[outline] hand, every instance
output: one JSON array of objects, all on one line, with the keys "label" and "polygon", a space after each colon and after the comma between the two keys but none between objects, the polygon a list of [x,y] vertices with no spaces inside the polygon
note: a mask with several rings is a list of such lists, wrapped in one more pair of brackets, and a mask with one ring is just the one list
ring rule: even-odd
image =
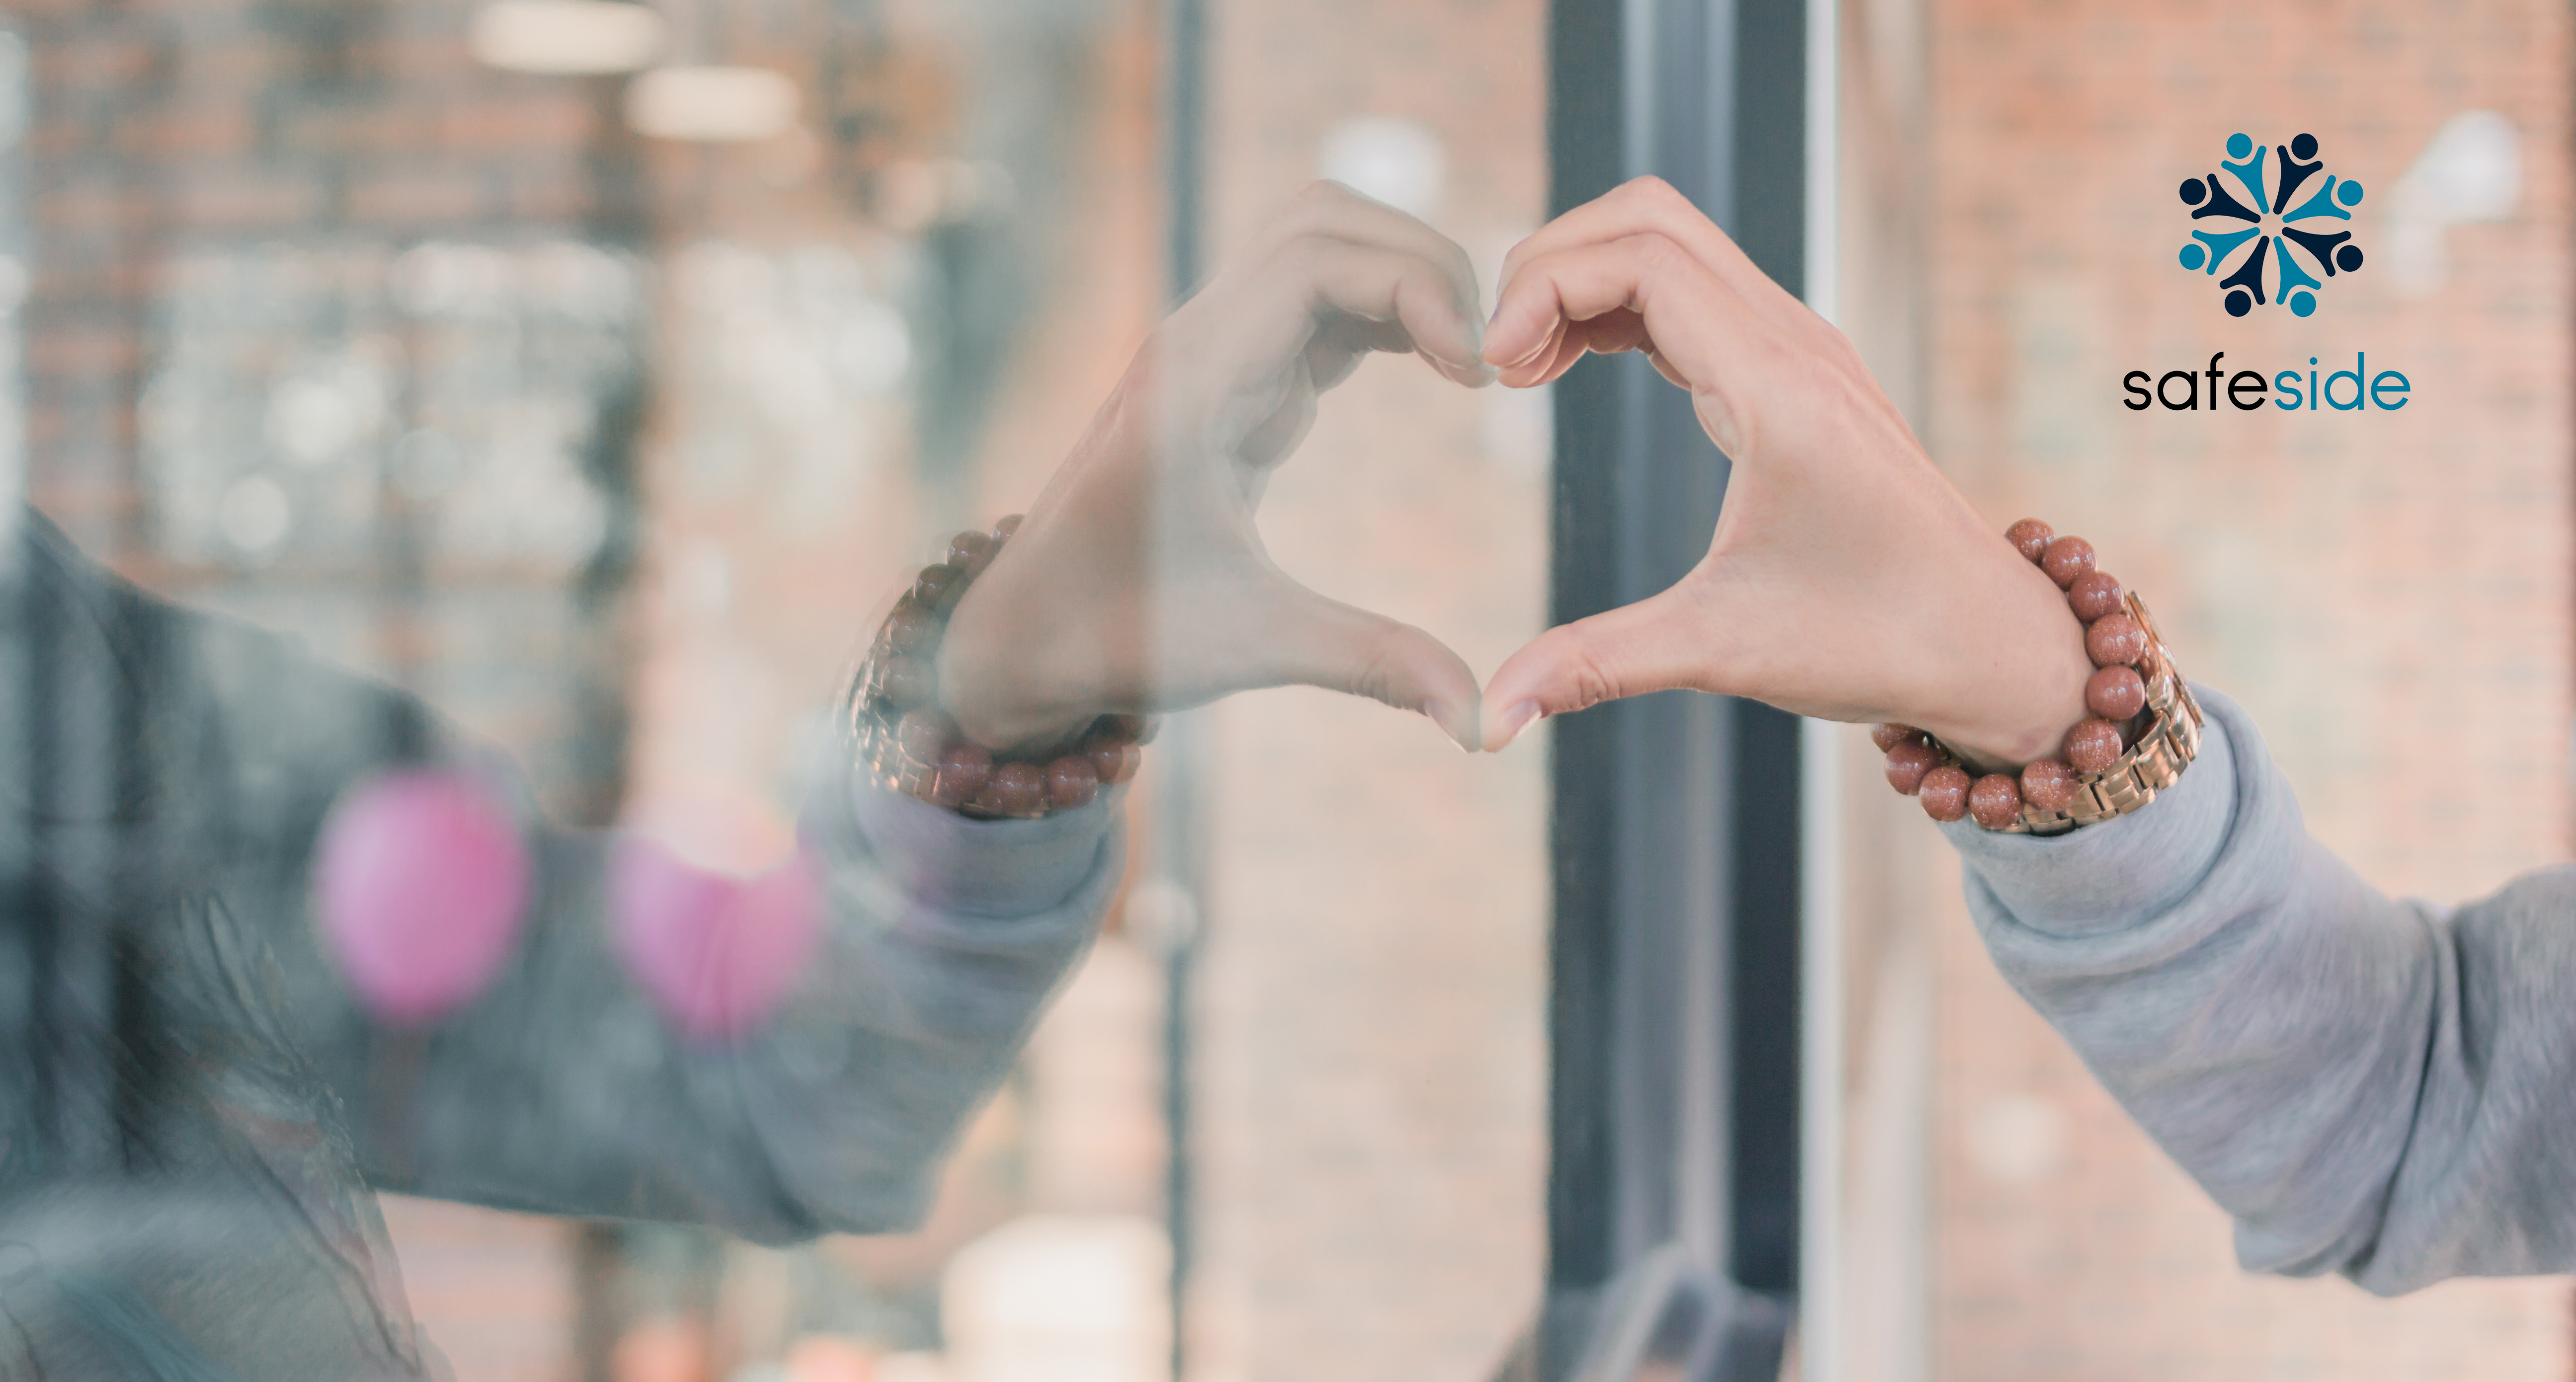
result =
[{"label": "hand", "polygon": [[1847,721],[1896,721],[1928,730],[1981,766],[2014,765],[2055,752],[2064,731],[2085,716],[2082,689],[2091,667],[2064,597],[1939,472],[1843,335],[1763,274],[1687,200],[1657,179],[1640,179],[1557,219],[1511,252],[1484,347],[1505,385],[1528,388],[1555,379],[1587,352],[1643,351],[1662,375],[1691,392],[1699,421],[1735,463],[1709,554],[1674,587],[1641,602],[1549,630],[1506,661],[1485,688],[1484,744],[1498,750],[1535,719],[1645,692],[1681,687],[1754,698],[1800,714]]},{"label": "hand", "polygon": [[1476,681],[1458,655],[1423,631],[1316,594],[1273,564],[1252,521],[1269,476],[1308,432],[1320,397],[1374,351],[1417,353],[1448,379],[1477,388],[1493,377],[1478,355],[1478,291],[1465,253],[1415,219],[1333,184],[1316,184],[1289,206],[1243,255],[1157,329],[1013,537],[954,610],[937,666],[942,703],[970,739],[994,747],[1040,742],[1077,730],[1098,713],[1149,713],[1184,708],[1250,688],[1307,683],[1425,713],[1465,747],[1477,743]]}]

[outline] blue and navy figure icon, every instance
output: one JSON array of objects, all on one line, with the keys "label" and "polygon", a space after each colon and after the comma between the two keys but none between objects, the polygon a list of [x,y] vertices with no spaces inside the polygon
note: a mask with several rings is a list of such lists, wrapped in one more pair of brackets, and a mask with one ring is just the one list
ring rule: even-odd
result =
[{"label": "blue and navy figure icon", "polygon": [[[2262,147],[2242,132],[2230,135],[2220,167],[2251,200],[2241,202],[2217,172],[2184,181],[2179,192],[2194,221],[2217,217],[2220,228],[2194,230],[2179,256],[2183,268],[2221,277],[2226,311],[2239,318],[2265,302],[2286,303],[2295,315],[2305,318],[2315,312],[2321,281],[2360,269],[2364,256],[2347,225],[2365,193],[2361,183],[2328,174],[2294,205],[2293,200],[2323,168],[2315,135],[2302,133],[2285,145]],[[2252,249],[2228,269],[2229,258],[2250,243]],[[2274,265],[2267,297],[2265,267]],[[2275,156],[2267,178],[2266,155]]]}]

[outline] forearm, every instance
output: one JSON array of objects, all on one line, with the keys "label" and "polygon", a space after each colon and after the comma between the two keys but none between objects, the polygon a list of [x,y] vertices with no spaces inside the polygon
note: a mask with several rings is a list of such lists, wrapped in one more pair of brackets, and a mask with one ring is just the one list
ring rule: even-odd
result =
[{"label": "forearm", "polygon": [[2148,1132],[2239,1220],[2238,1253],[2249,1268],[2295,1274],[2343,1271],[2374,1291],[2398,1293],[2453,1275],[2558,1271],[2576,1263],[2569,1237],[2575,1182],[2576,1089],[2559,1070],[2576,1054],[2576,1019],[2548,994],[2576,969],[2565,874],[2535,875],[2449,919],[2379,894],[2306,834],[2296,803],[2241,709],[2205,694],[2210,723],[2201,758],[2148,809],[2054,839],[1991,834],[1964,822],[1946,828],[1967,862],[1970,907],[2002,973],[2059,1029]]},{"label": "forearm", "polygon": [[822,881],[817,938],[774,1010],[731,1034],[696,1033],[638,977],[623,947],[608,874],[619,849],[615,838],[555,833],[543,837],[539,908],[512,966],[483,998],[430,1035],[428,1061],[395,1119],[376,1118],[372,1159],[395,1184],[418,1193],[555,1213],[707,1222],[762,1242],[904,1227],[917,1218],[956,1132],[1006,1074],[1045,1003],[1090,939],[1122,862],[1116,798],[1037,822],[974,822],[836,775],[808,810],[801,836]]},{"label": "forearm", "polygon": [[[1053,995],[1090,945],[1121,877],[1125,858],[1124,789],[1112,789],[1088,807],[1031,821],[977,821],[863,784],[807,819],[811,838],[841,842],[823,847],[834,886],[830,909],[841,925],[815,976],[738,1069],[744,1107],[780,1183],[824,1231],[881,1231],[912,1227],[926,1210],[938,1170],[972,1114],[1004,1080]],[[823,819],[846,802],[855,831]]]}]

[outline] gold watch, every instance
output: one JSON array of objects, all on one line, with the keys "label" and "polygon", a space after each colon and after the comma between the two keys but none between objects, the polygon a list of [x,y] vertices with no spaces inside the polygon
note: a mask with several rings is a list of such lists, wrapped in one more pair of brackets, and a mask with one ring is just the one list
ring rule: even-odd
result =
[{"label": "gold watch", "polygon": [[2125,596],[2126,610],[2147,634],[2148,648],[2137,664],[2146,685],[2146,706],[2128,739],[2129,747],[2108,767],[2096,773],[2076,773],[2076,798],[2065,809],[2052,811],[2024,803],[2020,816],[2001,832],[2052,836],[2113,819],[2145,806],[2174,782],[2198,754],[2204,717],[2139,595],[2129,591]]}]

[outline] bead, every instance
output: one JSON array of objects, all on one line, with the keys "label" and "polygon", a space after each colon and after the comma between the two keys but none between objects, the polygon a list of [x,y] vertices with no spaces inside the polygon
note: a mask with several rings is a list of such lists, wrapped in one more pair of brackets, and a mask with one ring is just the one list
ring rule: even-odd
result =
[{"label": "bead", "polygon": [[2014,523],[2006,532],[2006,536],[2025,559],[2035,563],[2039,562],[2050,544],[2054,534],[2050,525],[2036,518],[2025,518]]},{"label": "bead", "polygon": [[956,743],[948,746],[940,758],[927,800],[942,807],[953,809],[973,799],[990,780],[993,765],[986,750],[971,743]]},{"label": "bead", "polygon": [[2095,621],[2087,628],[2085,638],[2088,654],[2097,666],[2127,665],[2135,663],[2146,652],[2147,636],[2143,628],[2126,613],[2113,613]]},{"label": "bead", "polygon": [[1089,804],[1096,797],[1100,787],[1100,777],[1091,758],[1078,754],[1069,754],[1053,761],[1046,769],[1047,796],[1051,808],[1062,810],[1076,809]]},{"label": "bead", "polygon": [[1899,794],[1913,795],[1921,786],[1927,774],[1940,765],[1940,754],[1929,743],[1918,740],[1900,744],[1888,752],[1885,772],[1889,783]]},{"label": "bead", "polygon": [[982,531],[960,532],[952,538],[948,551],[948,562],[962,570],[968,579],[979,575],[996,551],[998,545],[990,534]]},{"label": "bead", "polygon": [[2020,817],[2022,804],[2020,789],[2014,778],[2004,774],[1990,774],[1976,779],[1969,789],[1968,811],[1981,827],[1991,830],[2005,829]]},{"label": "bead", "polygon": [[931,610],[908,594],[900,600],[886,621],[884,635],[887,646],[897,654],[911,654],[923,651],[936,641],[940,628],[940,620]]},{"label": "bead", "polygon": [[925,567],[916,578],[911,594],[920,605],[936,613],[945,614],[952,608],[967,584],[966,574],[960,567],[943,562]]},{"label": "bead", "polygon": [[2124,722],[2138,714],[2144,707],[2146,696],[2145,683],[2136,670],[2123,664],[2100,667],[2088,681],[2085,693],[2086,706],[2096,716],[2115,723]]},{"label": "bead", "polygon": [[907,710],[926,705],[934,698],[936,684],[935,675],[929,662],[922,658],[898,656],[884,663],[882,689],[885,699],[897,708]]},{"label": "bead", "polygon": [[1874,725],[1870,732],[1872,741],[1882,753],[1891,751],[1900,744],[1914,740],[1922,733],[1909,726],[1891,723]]},{"label": "bead", "polygon": [[991,531],[997,543],[1006,541],[1018,531],[1025,519],[1025,514],[1012,514],[1004,517],[996,522]]},{"label": "bead", "polygon": [[941,711],[920,708],[905,714],[897,725],[896,737],[899,750],[913,761],[924,764],[936,764],[942,761],[944,750],[957,737],[954,722]]},{"label": "bead", "polygon": [[1036,765],[1023,762],[999,764],[978,800],[991,797],[995,814],[1014,817],[1033,817],[1043,813],[1047,791],[1045,775]]},{"label": "bead", "polygon": [[1087,751],[1100,781],[1103,785],[1123,783],[1134,777],[1141,763],[1141,751],[1135,745],[1113,744],[1096,744]]},{"label": "bead", "polygon": [[2021,796],[2026,803],[2045,811],[2063,811],[2074,803],[2079,788],[2072,771],[2064,761],[2054,758],[2042,758],[2026,765],[2021,776]]},{"label": "bead", "polygon": [[2063,757],[2076,770],[2086,773],[2099,773],[2115,763],[2123,750],[2119,728],[2109,720],[2095,718],[2082,721],[2067,733]]},{"label": "bead", "polygon": [[2117,578],[2097,568],[2079,575],[2067,588],[2070,604],[2079,619],[2090,623],[2122,609],[2124,591]]},{"label": "bead", "polygon": [[1967,815],[1970,778],[1965,771],[1955,766],[1946,765],[1934,769],[1924,776],[1920,786],[1919,797],[1925,811],[1934,820],[1944,822],[1957,821]]},{"label": "bead", "polygon": [[2042,568],[2061,589],[2068,587],[2079,577],[2094,568],[2096,555],[2092,545],[2081,537],[2063,536],[2055,539],[2048,545],[2041,561]]}]

